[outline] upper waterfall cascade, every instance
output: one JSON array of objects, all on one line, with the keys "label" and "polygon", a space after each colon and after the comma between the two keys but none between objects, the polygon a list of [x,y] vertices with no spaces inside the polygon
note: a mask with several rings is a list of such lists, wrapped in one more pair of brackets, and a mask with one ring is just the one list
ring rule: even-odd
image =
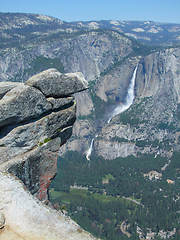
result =
[{"label": "upper waterfall cascade", "polygon": [[[134,71],[129,85],[127,91],[127,95],[126,95],[124,103],[120,103],[109,115],[109,118],[107,122],[108,123],[117,115],[122,113],[128,109],[132,104],[134,100],[134,90],[136,75],[138,67],[137,65]],[[98,133],[91,141],[91,143],[89,148],[86,153],[86,157],[89,162],[90,160],[90,156],[92,152],[93,148],[94,139],[98,137]]]},{"label": "upper waterfall cascade", "polygon": [[138,67],[137,65],[134,71],[128,88],[126,97],[124,103],[119,104],[112,112],[111,114],[110,112],[110,117],[108,121],[108,124],[112,119],[112,118],[119,114],[120,114],[127,110],[132,104],[134,100],[134,90],[136,75]]}]

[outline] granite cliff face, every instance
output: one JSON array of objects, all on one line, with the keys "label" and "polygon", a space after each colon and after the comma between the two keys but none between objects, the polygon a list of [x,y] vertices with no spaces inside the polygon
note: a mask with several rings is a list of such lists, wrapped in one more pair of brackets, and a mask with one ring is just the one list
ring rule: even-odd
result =
[{"label": "granite cliff face", "polygon": [[[179,152],[179,113],[180,91],[180,73],[179,75],[180,67],[179,63],[180,57],[180,51],[178,47],[177,49],[169,49],[165,51],[156,53],[140,59],[136,64],[138,64],[138,68],[136,77],[135,92],[136,97],[132,106],[123,114],[114,118],[112,122],[104,126],[100,134],[98,139],[95,140],[95,145],[94,147],[97,153],[107,159],[113,159],[120,156],[125,157],[131,154],[137,156],[138,152],[150,154],[159,154],[169,157],[173,151],[178,150]],[[100,97],[105,96],[99,94]]]},{"label": "granite cliff face", "polygon": [[[132,52],[132,41],[122,35],[122,34],[107,30],[108,31],[99,31],[95,30],[81,34],[69,36],[68,38],[62,39],[61,38],[53,39],[43,42],[31,44],[31,42],[23,47],[8,48],[1,50],[0,59],[2,63],[0,66],[1,70],[0,75],[0,81],[16,81],[20,82],[31,77],[34,64],[37,64],[37,60],[41,55],[42,61],[37,71],[39,71],[47,59],[56,60],[57,66],[62,64],[65,72],[82,72],[87,81],[91,81],[99,77],[101,73],[110,67],[116,62],[121,60]],[[48,65],[52,64],[51,60]]]},{"label": "granite cliff face", "polygon": [[[129,155],[137,156],[139,152],[150,154],[160,154],[167,157],[171,156],[173,151],[179,151],[179,124],[180,80],[180,48],[173,48],[151,54],[145,57],[128,58],[125,63],[114,69],[109,73],[99,79],[94,86],[93,90],[98,97],[102,100],[100,105],[98,105],[98,112],[93,110],[95,121],[89,115],[84,116],[83,112],[79,110],[78,113],[81,115],[75,125],[73,136],[67,144],[60,149],[60,154],[68,150],[78,150],[81,145],[80,151],[86,153],[90,145],[91,141],[98,132],[98,137],[94,139],[93,149],[99,156],[103,156],[106,159],[113,159],[117,157],[125,157]],[[123,102],[127,93],[127,89],[134,70],[137,65],[138,67],[135,82],[135,99],[133,105],[124,113],[113,118],[111,122],[107,124],[107,115],[119,104]],[[94,104],[91,109],[95,109]]]},{"label": "granite cliff face", "polygon": [[92,237],[81,229],[76,223],[64,215],[46,206],[42,202],[48,204],[48,188],[56,173],[56,167],[58,152],[60,148],[72,134],[72,128],[76,118],[76,106],[72,94],[87,89],[88,85],[81,73],[63,74],[59,73],[56,69],[49,69],[31,78],[24,83],[1,82],[0,87],[0,95],[1,93],[0,106],[1,115],[0,120],[0,206],[1,226],[0,239],[85,239],[91,239]]}]

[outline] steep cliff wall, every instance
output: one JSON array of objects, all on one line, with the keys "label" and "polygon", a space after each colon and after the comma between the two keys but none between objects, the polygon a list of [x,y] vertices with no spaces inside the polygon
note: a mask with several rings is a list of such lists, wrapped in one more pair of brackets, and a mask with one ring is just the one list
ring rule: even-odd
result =
[{"label": "steep cliff wall", "polygon": [[73,101],[74,99],[71,94],[87,89],[88,85],[81,73],[65,74],[61,74],[55,69],[49,69],[31,78],[23,84],[19,83],[1,82],[0,87],[0,110],[1,114],[0,119],[0,213],[1,219],[5,219],[5,224],[0,224],[5,226],[0,230],[0,239],[49,239],[91,239],[91,235],[85,232],[73,221],[59,212],[51,209],[41,202],[48,203],[48,196],[47,191],[50,184],[56,173],[56,165],[59,147],[71,136],[73,124],[76,118],[76,105]]},{"label": "steep cliff wall", "polygon": [[[180,133],[179,116],[180,88],[180,66],[179,62],[180,58],[180,48],[168,49],[165,51],[155,53],[144,58],[139,59],[135,87],[135,100],[132,106],[123,114],[115,117],[112,122],[104,126],[99,136],[99,138],[95,139],[95,144],[94,148],[96,153],[107,159],[113,159],[120,156],[125,157],[131,154],[137,156],[138,152],[152,154],[158,154],[169,157],[173,151],[179,150],[179,137]],[[123,68],[128,69],[128,64]],[[104,95],[98,95],[103,98]]]},{"label": "steep cliff wall", "polygon": [[[69,150],[79,150],[86,153],[93,137],[99,132],[99,136],[94,141],[93,149],[98,155],[102,156],[106,159],[113,159],[120,156],[125,157],[129,155],[133,155],[137,156],[138,153],[159,154],[169,157],[175,149],[179,151],[179,125],[180,77],[180,48],[171,48],[164,51],[159,52],[143,57],[128,58],[123,64],[115,68],[108,74],[99,78],[93,89],[95,93],[102,101],[98,100],[98,105],[92,105],[92,109],[98,108],[99,115],[95,116],[97,111],[91,112],[86,116],[79,117],[75,124],[73,136],[68,143],[60,149],[60,155]],[[136,66],[138,66],[135,82],[135,99],[133,105],[124,113],[113,118],[111,122],[107,124],[107,120],[102,124],[103,128],[98,128],[99,122],[102,118],[106,118],[107,113],[112,112],[114,108],[124,101],[133,72]],[[141,141],[144,141],[144,147],[139,146]],[[84,112],[77,112],[82,116]],[[101,106],[107,106],[107,110]],[[77,105],[80,105],[77,98]],[[82,109],[84,108],[81,103]],[[156,145],[152,144],[156,142]]]},{"label": "steep cliff wall", "polygon": [[[39,56],[43,56],[46,59],[55,59],[58,63],[57,65],[63,64],[65,72],[82,72],[87,81],[93,80],[98,77],[99,77],[101,72],[106,71],[106,69],[110,67],[117,61],[121,60],[132,52],[132,42],[127,38],[118,33],[110,31],[93,31],[82,34],[73,35],[66,39],[57,38],[53,39],[43,42],[26,45],[21,49],[15,48],[4,49],[0,51],[0,59],[2,63],[0,66],[1,71],[0,74],[0,81],[14,81],[15,79],[20,82],[28,79],[32,74],[34,63]],[[37,73],[39,70],[37,68]],[[42,61],[42,65],[44,64]]]}]

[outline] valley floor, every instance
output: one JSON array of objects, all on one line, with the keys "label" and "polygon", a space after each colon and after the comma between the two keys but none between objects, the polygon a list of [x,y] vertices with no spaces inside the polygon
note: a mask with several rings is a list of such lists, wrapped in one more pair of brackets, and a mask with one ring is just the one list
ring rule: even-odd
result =
[{"label": "valley floor", "polygon": [[[79,224],[85,229],[101,239],[130,239],[135,240],[140,238],[148,239],[150,236],[157,240],[162,238],[163,236],[175,239],[179,239],[180,201],[180,196],[179,189],[180,185],[179,166],[180,153],[174,153],[171,162],[167,168],[163,170],[162,169],[168,159],[158,156],[156,158],[147,155],[140,158],[131,157],[123,158],[119,158],[112,161],[108,161],[94,155],[91,158],[91,163],[83,156],[76,152],[68,152],[64,158],[59,158],[58,163],[58,174],[52,184],[50,191],[50,198],[56,208],[60,210],[65,208],[68,214]],[[124,229],[128,234],[122,234],[120,227],[125,220]],[[158,177],[152,177],[152,173],[158,175]]]}]

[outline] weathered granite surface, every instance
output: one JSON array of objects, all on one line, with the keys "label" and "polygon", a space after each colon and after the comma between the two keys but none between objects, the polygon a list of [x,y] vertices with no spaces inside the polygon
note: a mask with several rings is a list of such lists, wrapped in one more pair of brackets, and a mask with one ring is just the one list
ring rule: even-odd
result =
[{"label": "weathered granite surface", "polygon": [[83,76],[81,72],[75,73],[71,73],[63,74],[52,68],[42,72],[39,74],[32,77],[28,80],[27,80],[25,84],[30,86],[35,87],[41,91],[46,97],[58,97],[67,96],[67,95],[87,89],[88,85]]},{"label": "weathered granite surface", "polygon": [[23,84],[22,83],[14,82],[1,82],[0,93],[0,98],[1,100],[3,96],[9,91],[14,88],[18,86],[22,86]]},{"label": "weathered granite surface", "polygon": [[78,73],[63,75],[54,69],[49,69],[29,79],[25,84],[7,83],[0,83],[0,181],[0,239],[37,239],[90,239],[93,237],[84,231],[72,220],[60,212],[57,212],[44,205],[48,203],[48,195],[47,191],[50,184],[56,173],[58,152],[60,148],[72,134],[72,128],[76,118],[76,105],[73,101],[74,97],[70,94],[87,89],[87,83],[82,74]]},{"label": "weathered granite surface", "polygon": [[17,123],[24,121],[31,120],[32,118],[36,118],[45,112],[46,112],[52,109],[52,105],[46,99],[46,98],[38,89],[23,85],[14,88],[5,94],[0,103],[0,113],[1,111],[0,120],[0,127],[8,124]]}]

